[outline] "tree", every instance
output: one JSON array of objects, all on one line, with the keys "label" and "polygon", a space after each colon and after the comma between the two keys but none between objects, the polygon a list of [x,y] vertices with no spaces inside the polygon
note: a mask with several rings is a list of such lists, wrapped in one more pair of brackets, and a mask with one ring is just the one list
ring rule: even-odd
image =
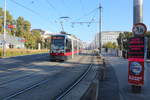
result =
[{"label": "tree", "polygon": [[128,46],[128,39],[133,36],[133,33],[131,32],[122,32],[124,33],[120,33],[117,39],[118,45],[120,50],[127,50],[128,49],[127,44]]},{"label": "tree", "polygon": [[19,16],[16,21],[17,23],[16,28],[17,26],[17,29],[16,36],[21,37],[23,37],[24,31],[25,33],[24,28],[24,18],[20,16]]},{"label": "tree", "polygon": [[117,48],[117,46],[115,42],[111,43],[113,42],[108,42],[104,44],[103,47],[106,48]]},{"label": "tree", "polygon": [[[25,38],[26,42],[25,41],[25,45],[28,49],[29,48],[35,49],[38,48],[38,43],[44,44],[48,45],[47,44],[42,42],[41,34],[40,33],[42,32],[38,31],[32,31],[31,33],[31,23],[23,18],[24,17],[19,16],[16,20],[12,18],[14,17],[8,12],[10,11],[6,11],[7,17],[6,21],[7,23],[5,24],[10,25],[16,25],[16,28],[10,29],[7,28],[7,33],[11,35],[16,35],[14,36]],[[4,12],[2,8],[0,8],[0,33],[3,33],[4,29],[3,30],[4,18]]]},{"label": "tree", "polygon": [[[0,8],[0,33],[3,33],[3,29],[4,21],[4,12],[2,8]],[[12,23],[13,19],[12,15],[8,12],[10,11],[6,11],[6,16],[7,14],[6,19],[7,17],[6,21],[6,25],[10,25]],[[9,29],[7,29],[8,34],[12,34],[11,30]]]},{"label": "tree", "polygon": [[29,21],[26,20],[22,23],[24,24],[24,28],[23,26],[25,32],[30,32],[31,28],[31,25]]},{"label": "tree", "polygon": [[36,43],[35,48],[38,48],[38,43],[41,43],[42,45],[42,40],[41,36],[40,31],[34,30],[32,32],[34,39]]}]

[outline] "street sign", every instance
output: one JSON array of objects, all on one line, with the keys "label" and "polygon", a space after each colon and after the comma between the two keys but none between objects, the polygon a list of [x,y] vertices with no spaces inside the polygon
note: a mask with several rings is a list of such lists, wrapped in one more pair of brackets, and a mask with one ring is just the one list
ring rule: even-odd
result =
[{"label": "street sign", "polygon": [[142,23],[138,23],[134,25],[132,31],[135,35],[144,35],[146,33],[147,29],[146,25]]}]

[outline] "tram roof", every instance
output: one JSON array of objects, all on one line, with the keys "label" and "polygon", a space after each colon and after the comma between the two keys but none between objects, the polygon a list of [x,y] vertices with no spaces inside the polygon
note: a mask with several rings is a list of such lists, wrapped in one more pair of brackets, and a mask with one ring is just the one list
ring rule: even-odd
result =
[{"label": "tram roof", "polygon": [[70,34],[69,34],[55,34],[51,36],[64,36],[68,38],[72,38],[73,40],[73,38],[79,40],[81,40],[74,35]]}]

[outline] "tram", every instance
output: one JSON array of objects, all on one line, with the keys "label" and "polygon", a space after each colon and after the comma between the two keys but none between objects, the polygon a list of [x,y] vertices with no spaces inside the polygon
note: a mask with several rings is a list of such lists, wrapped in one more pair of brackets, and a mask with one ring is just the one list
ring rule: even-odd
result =
[{"label": "tram", "polygon": [[72,35],[68,34],[55,34],[57,35],[52,35],[51,38],[50,51],[49,55],[50,53],[50,60],[61,60],[63,61],[69,59],[74,58],[74,56],[79,55],[80,51],[81,53],[82,46],[82,42],[76,37]]}]

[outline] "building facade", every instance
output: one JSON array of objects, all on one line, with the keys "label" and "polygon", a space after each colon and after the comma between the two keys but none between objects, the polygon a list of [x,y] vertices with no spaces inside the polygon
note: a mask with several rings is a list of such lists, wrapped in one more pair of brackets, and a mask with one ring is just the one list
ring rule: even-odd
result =
[{"label": "building facade", "polygon": [[[117,39],[120,33],[123,33],[123,31],[103,31],[101,34],[101,46],[103,46],[105,44],[109,42],[116,43],[118,46]],[[95,41],[96,46],[99,47],[99,34],[96,34]]]},{"label": "building facade", "polygon": [[[5,37],[6,44],[6,48],[25,48],[25,39],[23,38],[18,37],[14,36],[13,36],[6,34],[6,39]],[[4,47],[3,46],[3,40],[4,42],[3,38],[3,34],[0,34],[0,48]]]},{"label": "building facade", "polygon": [[118,44],[117,41],[117,39],[120,33],[123,33],[120,31],[113,31],[115,32],[111,31],[113,32],[102,32],[102,33],[101,37],[102,36],[101,40],[102,38],[102,45],[106,44],[106,43],[110,42]]}]

